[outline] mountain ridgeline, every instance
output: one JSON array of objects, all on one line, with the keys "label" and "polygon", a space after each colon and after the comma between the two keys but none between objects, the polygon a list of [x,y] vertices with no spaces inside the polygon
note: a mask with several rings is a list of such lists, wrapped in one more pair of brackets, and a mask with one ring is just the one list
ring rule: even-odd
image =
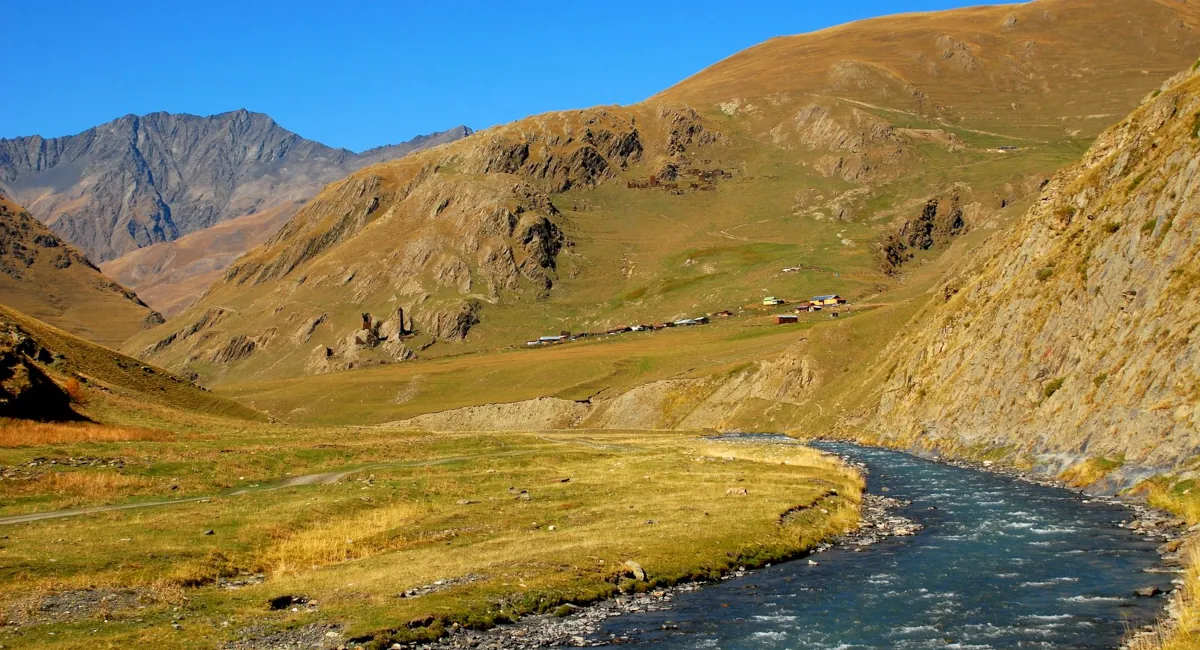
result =
[{"label": "mountain ridgeline", "polygon": [[[639,105],[552,113],[489,129],[449,145],[360,170],[328,188],[294,215],[273,237],[242,258],[171,324],[137,336],[123,349],[211,382],[293,376],[469,350],[493,349],[559,330],[594,331],[632,322],[652,322],[747,304],[767,286],[799,295],[836,291],[856,298],[896,289],[925,262],[942,256],[963,234],[1001,229],[1027,205],[1048,176],[1083,153],[1092,138],[1200,52],[1200,7],[1172,0],[1041,0],[1028,4],[890,17],[770,41],[726,60]],[[822,271],[780,278],[779,269],[798,264]]]},{"label": "mountain ridgeline", "polygon": [[366,165],[398,157],[414,150],[457,139],[471,132],[465,127],[421,137],[407,143],[373,149],[360,154],[307,140],[279,126],[267,115],[241,110],[207,117],[159,112],[141,116],[129,115],[72,136],[49,138],[34,136],[0,140],[0,189],[96,261],[106,262],[134,250],[208,228],[223,221],[308,198],[324,185]]}]

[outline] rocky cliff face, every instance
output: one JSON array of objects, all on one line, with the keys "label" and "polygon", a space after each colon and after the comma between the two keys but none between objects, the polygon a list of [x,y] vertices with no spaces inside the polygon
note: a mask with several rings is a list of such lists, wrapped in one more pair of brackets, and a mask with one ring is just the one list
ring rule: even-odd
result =
[{"label": "rocky cliff face", "polygon": [[893,342],[887,363],[893,364],[871,427],[883,437],[912,444],[972,449],[1000,448],[1058,469],[1088,458],[1105,458],[1133,477],[1143,468],[1174,468],[1200,455],[1200,160],[1200,76],[1193,72],[1168,82],[1127,119],[1104,133],[1081,162],[1057,174],[1021,223],[1011,232],[995,235],[938,294],[932,305]]},{"label": "rocky cliff face", "polygon": [[131,291],[104,276],[88,259],[63,241],[24,209],[0,195],[0,302],[84,338],[115,347],[135,333],[163,322],[162,317],[147,306]]},{"label": "rocky cliff face", "polygon": [[325,184],[367,164],[402,156],[411,151],[462,137],[471,131],[465,127],[358,154],[307,140],[282,128],[267,116],[242,110],[208,117],[163,113],[124,117],[73,136],[48,139],[36,136],[0,140],[0,187],[68,241],[99,262],[108,261],[136,249],[177,238],[229,219],[312,196]]}]

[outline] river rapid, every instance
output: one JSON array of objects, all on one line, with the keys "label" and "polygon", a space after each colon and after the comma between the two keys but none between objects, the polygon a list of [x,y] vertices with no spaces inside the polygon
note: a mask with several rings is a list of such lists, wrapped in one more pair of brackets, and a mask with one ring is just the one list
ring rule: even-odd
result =
[{"label": "river rapid", "polygon": [[1127,630],[1153,620],[1164,605],[1160,598],[1137,598],[1133,591],[1150,585],[1169,590],[1173,575],[1146,571],[1158,563],[1155,542],[1116,525],[1133,514],[1118,504],[974,470],[940,464],[897,452],[838,443],[821,443],[819,447],[865,464],[869,470],[868,491],[912,503],[895,512],[925,526],[915,537],[893,537],[862,550],[834,549],[813,558],[777,565],[676,596],[669,609],[628,614],[607,619],[589,641],[620,642],[664,648],[830,650],[955,648],[990,649],[1033,648],[1116,648]]}]

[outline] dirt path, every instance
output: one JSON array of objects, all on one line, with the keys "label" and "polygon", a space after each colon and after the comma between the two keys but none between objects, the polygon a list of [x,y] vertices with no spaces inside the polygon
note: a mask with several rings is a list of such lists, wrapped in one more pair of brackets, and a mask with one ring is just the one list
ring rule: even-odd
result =
[{"label": "dirt path", "polygon": [[0,526],[107,512],[202,502],[215,498],[239,496],[301,486],[334,484],[353,474],[387,468],[428,467],[471,460],[517,456],[535,453],[536,450],[517,450],[515,451],[446,457],[421,461],[403,461],[369,464],[331,472],[317,473],[287,478],[269,485],[239,489],[234,491],[212,495],[179,499],[141,502],[116,505],[87,507],[0,517]]}]

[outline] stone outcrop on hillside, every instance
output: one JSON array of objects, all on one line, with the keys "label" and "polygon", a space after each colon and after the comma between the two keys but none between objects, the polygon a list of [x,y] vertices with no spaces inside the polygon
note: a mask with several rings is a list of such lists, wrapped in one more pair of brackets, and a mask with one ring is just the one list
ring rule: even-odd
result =
[{"label": "stone outcrop on hillside", "polygon": [[871,426],[880,436],[911,444],[981,449],[1002,448],[1062,465],[1097,456],[1128,464],[1123,471],[1134,475],[1140,468],[1175,468],[1200,454],[1200,153],[1200,78],[1194,72],[1172,80],[1122,123],[1103,134],[1081,162],[1057,174],[1025,218],[1012,231],[995,235],[939,293],[935,303],[892,344],[888,363],[893,365]]},{"label": "stone outcrop on hillside", "polygon": [[917,252],[929,250],[940,245],[944,246],[950,239],[966,232],[968,228],[966,213],[959,190],[948,191],[947,196],[935,196],[928,199],[914,217],[900,220],[894,228],[882,235],[873,247],[880,270],[889,275],[898,275],[904,265],[912,259]]},{"label": "stone outcrop on hillside", "polygon": [[63,237],[97,261],[105,262],[141,247],[172,240],[229,219],[308,197],[330,182],[366,165],[397,158],[415,150],[465,137],[472,131],[462,127],[358,154],[307,140],[279,126],[266,115],[241,110],[207,117],[159,112],[141,116],[129,115],[69,137],[45,138],[34,136],[0,140],[0,187]]},{"label": "stone outcrop on hillside", "polygon": [[71,409],[70,396],[40,369],[35,362],[48,363],[54,361],[51,353],[10,323],[0,321],[0,417],[42,420],[70,420],[79,418]]}]

